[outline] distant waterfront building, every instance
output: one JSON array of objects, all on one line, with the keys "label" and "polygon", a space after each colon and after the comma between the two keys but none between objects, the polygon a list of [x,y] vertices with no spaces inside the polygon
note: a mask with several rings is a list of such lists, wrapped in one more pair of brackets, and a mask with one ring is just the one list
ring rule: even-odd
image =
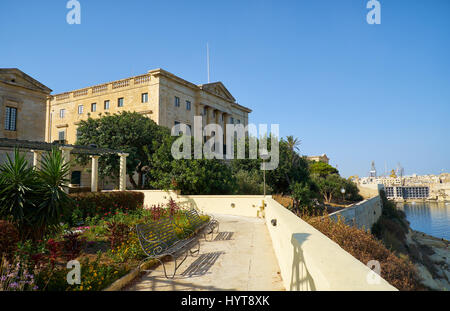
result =
[{"label": "distant waterfront building", "polygon": [[445,201],[450,199],[450,174],[446,173],[443,173],[439,175],[425,175],[421,176],[416,174],[409,176],[397,177],[365,177],[355,180],[358,185],[365,186],[380,184],[385,186],[387,197],[391,199],[425,199]]},{"label": "distant waterfront building", "polygon": [[371,164],[371,169],[369,173],[369,177],[376,178],[377,176],[377,172],[375,167],[375,163],[373,160]]},{"label": "distant waterfront building", "polygon": [[319,156],[307,156],[307,159],[311,161],[318,162],[322,162],[328,164],[329,164],[329,160],[330,160],[327,156],[326,154],[323,154]]}]

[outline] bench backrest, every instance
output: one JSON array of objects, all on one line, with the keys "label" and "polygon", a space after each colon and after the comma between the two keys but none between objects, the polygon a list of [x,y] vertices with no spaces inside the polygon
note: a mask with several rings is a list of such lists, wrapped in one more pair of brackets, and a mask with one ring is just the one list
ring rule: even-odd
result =
[{"label": "bench backrest", "polygon": [[196,209],[192,208],[189,209],[185,211],[184,212],[189,222],[192,226],[196,228],[204,224],[205,222],[205,220],[201,219],[201,218],[199,214]]},{"label": "bench backrest", "polygon": [[136,225],[137,235],[138,233],[139,240],[144,251],[149,255],[158,255],[164,252],[179,240],[175,230],[174,224],[172,219],[168,218],[164,218],[158,221],[141,224]]}]

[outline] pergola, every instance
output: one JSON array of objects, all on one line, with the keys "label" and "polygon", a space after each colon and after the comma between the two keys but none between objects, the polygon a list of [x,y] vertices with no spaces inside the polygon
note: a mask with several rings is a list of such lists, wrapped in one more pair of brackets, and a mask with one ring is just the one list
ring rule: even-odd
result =
[{"label": "pergola", "polygon": [[120,158],[120,167],[119,190],[123,191],[126,190],[126,158],[129,154],[116,150],[104,148],[100,148],[94,145],[85,146],[77,145],[71,145],[55,143],[49,143],[36,141],[20,140],[0,138],[0,148],[11,148],[26,149],[33,153],[33,165],[36,169],[40,169],[40,163],[43,152],[50,151],[55,147],[59,148],[63,154],[64,160],[70,167],[70,158],[71,154],[85,155],[89,155],[91,159],[92,170],[91,175],[91,192],[98,192],[98,160],[102,155],[111,154],[117,154]]}]

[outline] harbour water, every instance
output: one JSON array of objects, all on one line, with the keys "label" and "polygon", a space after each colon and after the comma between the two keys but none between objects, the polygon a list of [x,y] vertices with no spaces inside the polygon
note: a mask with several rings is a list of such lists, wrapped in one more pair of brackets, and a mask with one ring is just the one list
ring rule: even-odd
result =
[{"label": "harbour water", "polygon": [[410,227],[414,230],[420,231],[435,237],[450,240],[450,203],[419,202],[415,202],[413,203],[399,203],[397,206],[405,212],[407,219],[410,223]]}]

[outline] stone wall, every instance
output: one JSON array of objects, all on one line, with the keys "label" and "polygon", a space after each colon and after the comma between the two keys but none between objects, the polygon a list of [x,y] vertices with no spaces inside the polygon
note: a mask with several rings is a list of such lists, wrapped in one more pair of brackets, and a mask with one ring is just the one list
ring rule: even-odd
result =
[{"label": "stone wall", "polygon": [[359,228],[371,229],[372,225],[378,220],[381,215],[382,211],[382,204],[380,196],[377,196],[370,199],[359,202],[351,206],[336,212],[329,215],[330,218],[336,220],[340,217],[342,217],[345,223],[349,225],[355,225]]}]

